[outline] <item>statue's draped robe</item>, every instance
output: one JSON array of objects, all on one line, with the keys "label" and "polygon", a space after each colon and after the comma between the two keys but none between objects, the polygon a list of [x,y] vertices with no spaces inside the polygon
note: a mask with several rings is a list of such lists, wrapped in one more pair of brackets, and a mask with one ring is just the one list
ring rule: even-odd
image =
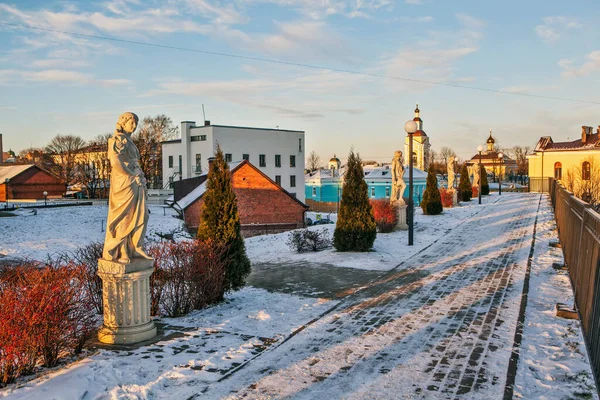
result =
[{"label": "statue's draped robe", "polygon": [[390,198],[390,202],[397,202],[404,203],[403,196],[406,186],[404,179],[403,181],[404,172],[404,168],[402,164],[402,160],[393,159],[391,168],[392,176],[392,192]]},{"label": "statue's draped robe", "polygon": [[143,175],[136,182],[136,177],[122,172],[113,165],[118,162],[117,157],[132,171],[139,171],[139,151],[129,136],[121,133],[116,133],[108,141],[108,158],[113,166],[110,181],[109,207],[106,234],[103,252],[103,258],[109,260],[127,259],[138,256],[140,250],[143,255],[142,245],[145,235],[146,225],[149,215],[146,202],[146,190]]}]

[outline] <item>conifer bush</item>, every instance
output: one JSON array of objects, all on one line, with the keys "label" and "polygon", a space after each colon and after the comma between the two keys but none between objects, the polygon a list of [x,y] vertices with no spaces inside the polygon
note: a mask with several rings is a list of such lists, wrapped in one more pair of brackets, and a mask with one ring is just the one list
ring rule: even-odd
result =
[{"label": "conifer bush", "polygon": [[487,175],[487,173],[483,165],[480,165],[481,188],[482,195],[489,195],[490,190]]},{"label": "conifer bush", "polygon": [[372,247],[376,237],[377,231],[374,215],[368,196],[368,186],[364,179],[364,174],[361,162],[360,156],[351,149],[348,159],[339,211],[334,234],[334,240],[333,244],[337,251],[369,251]]},{"label": "conifer bush", "polygon": [[458,191],[459,189],[459,199],[462,201],[470,201],[472,194],[472,189],[468,170],[466,165],[463,165],[461,170],[459,186]]},{"label": "conifer bush", "polygon": [[227,261],[226,273],[222,297],[226,291],[237,290],[244,286],[246,277],[251,273],[251,265],[246,253],[244,241],[242,235],[236,196],[233,190],[230,171],[221,148],[218,144],[214,161],[210,165],[204,196],[198,233],[198,239],[211,241],[218,245],[227,247],[226,257]]},{"label": "conifer bush", "polygon": [[420,205],[425,215],[436,215],[440,214],[443,210],[441,198],[439,190],[436,176],[432,165],[429,169],[427,179],[425,192],[423,194],[422,200]]},{"label": "conifer bush", "polygon": [[371,203],[378,232],[381,233],[388,233],[393,231],[396,226],[398,222],[398,209],[396,205],[392,204],[389,200],[383,199],[376,200],[371,200]]}]

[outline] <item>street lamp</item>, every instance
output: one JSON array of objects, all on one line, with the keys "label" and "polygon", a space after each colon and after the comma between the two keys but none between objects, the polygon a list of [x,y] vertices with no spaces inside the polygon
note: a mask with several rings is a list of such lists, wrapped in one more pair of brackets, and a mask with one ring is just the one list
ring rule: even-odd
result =
[{"label": "street lamp", "polygon": [[503,158],[504,157],[503,153],[499,153],[498,155],[500,163],[499,180],[499,195],[501,195],[502,176],[502,172]]},{"label": "street lamp", "polygon": [[47,197],[48,193],[49,192],[45,191],[43,193],[45,205],[46,208],[47,205]]},{"label": "street lamp", "polygon": [[409,137],[409,196],[408,200],[407,221],[409,229],[408,230],[408,245],[411,246],[413,245],[413,229],[414,221],[413,198],[413,139],[412,135],[417,131],[417,126],[416,121],[410,120],[405,123],[404,128]]},{"label": "street lamp", "polygon": [[477,167],[478,168],[479,168],[478,174],[479,178],[478,197],[479,204],[481,204],[481,200],[482,194],[481,195],[482,185],[482,176],[481,178],[482,170],[481,166],[482,164],[482,154],[483,148],[480,144],[477,149],[479,153],[479,163]]}]

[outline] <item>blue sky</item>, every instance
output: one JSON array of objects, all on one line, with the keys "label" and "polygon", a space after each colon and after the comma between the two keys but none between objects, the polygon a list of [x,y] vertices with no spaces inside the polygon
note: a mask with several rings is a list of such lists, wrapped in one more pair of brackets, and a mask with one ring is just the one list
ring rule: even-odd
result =
[{"label": "blue sky", "polygon": [[[56,134],[75,134],[87,139],[113,130],[118,114],[131,110],[141,117],[165,113],[177,123],[184,120],[202,121],[202,103],[213,124],[270,127],[306,130],[307,153],[314,149],[325,160],[335,153],[344,159],[352,145],[366,159],[390,161],[396,148],[403,149],[405,120],[411,119],[417,101],[434,151],[450,145],[462,159],[470,157],[492,129],[501,146],[534,146],[541,135],[550,135],[556,140],[577,139],[581,125],[600,126],[600,104],[595,104],[534,98],[287,65],[79,37],[0,24],[0,132],[4,137],[4,147],[18,150],[31,146],[42,146]],[[121,39],[376,74],[600,103],[600,10],[597,0],[567,2],[560,0],[497,1],[395,0],[169,0],[47,1],[21,0],[0,3],[0,22]]]}]

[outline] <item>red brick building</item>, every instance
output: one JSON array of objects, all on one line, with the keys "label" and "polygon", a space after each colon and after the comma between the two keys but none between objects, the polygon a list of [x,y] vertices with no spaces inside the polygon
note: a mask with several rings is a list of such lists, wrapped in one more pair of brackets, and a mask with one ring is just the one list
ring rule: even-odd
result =
[{"label": "red brick building", "polygon": [[44,199],[43,191],[47,191],[49,198],[54,197],[62,197],[66,190],[66,186],[59,178],[35,165],[2,165],[0,168],[0,201],[4,202],[14,199]]},{"label": "red brick building", "polygon": [[[233,189],[237,197],[242,233],[247,237],[267,233],[275,233],[303,227],[304,223],[304,215],[308,207],[290,194],[246,160],[239,163],[230,163]],[[206,174],[202,180],[202,177],[195,178],[197,186],[189,192],[189,187],[182,193],[178,191],[178,186],[174,187],[175,191],[174,198],[176,203],[183,211],[184,220],[188,229],[194,231],[199,226],[203,201],[203,195],[206,189]]]}]

